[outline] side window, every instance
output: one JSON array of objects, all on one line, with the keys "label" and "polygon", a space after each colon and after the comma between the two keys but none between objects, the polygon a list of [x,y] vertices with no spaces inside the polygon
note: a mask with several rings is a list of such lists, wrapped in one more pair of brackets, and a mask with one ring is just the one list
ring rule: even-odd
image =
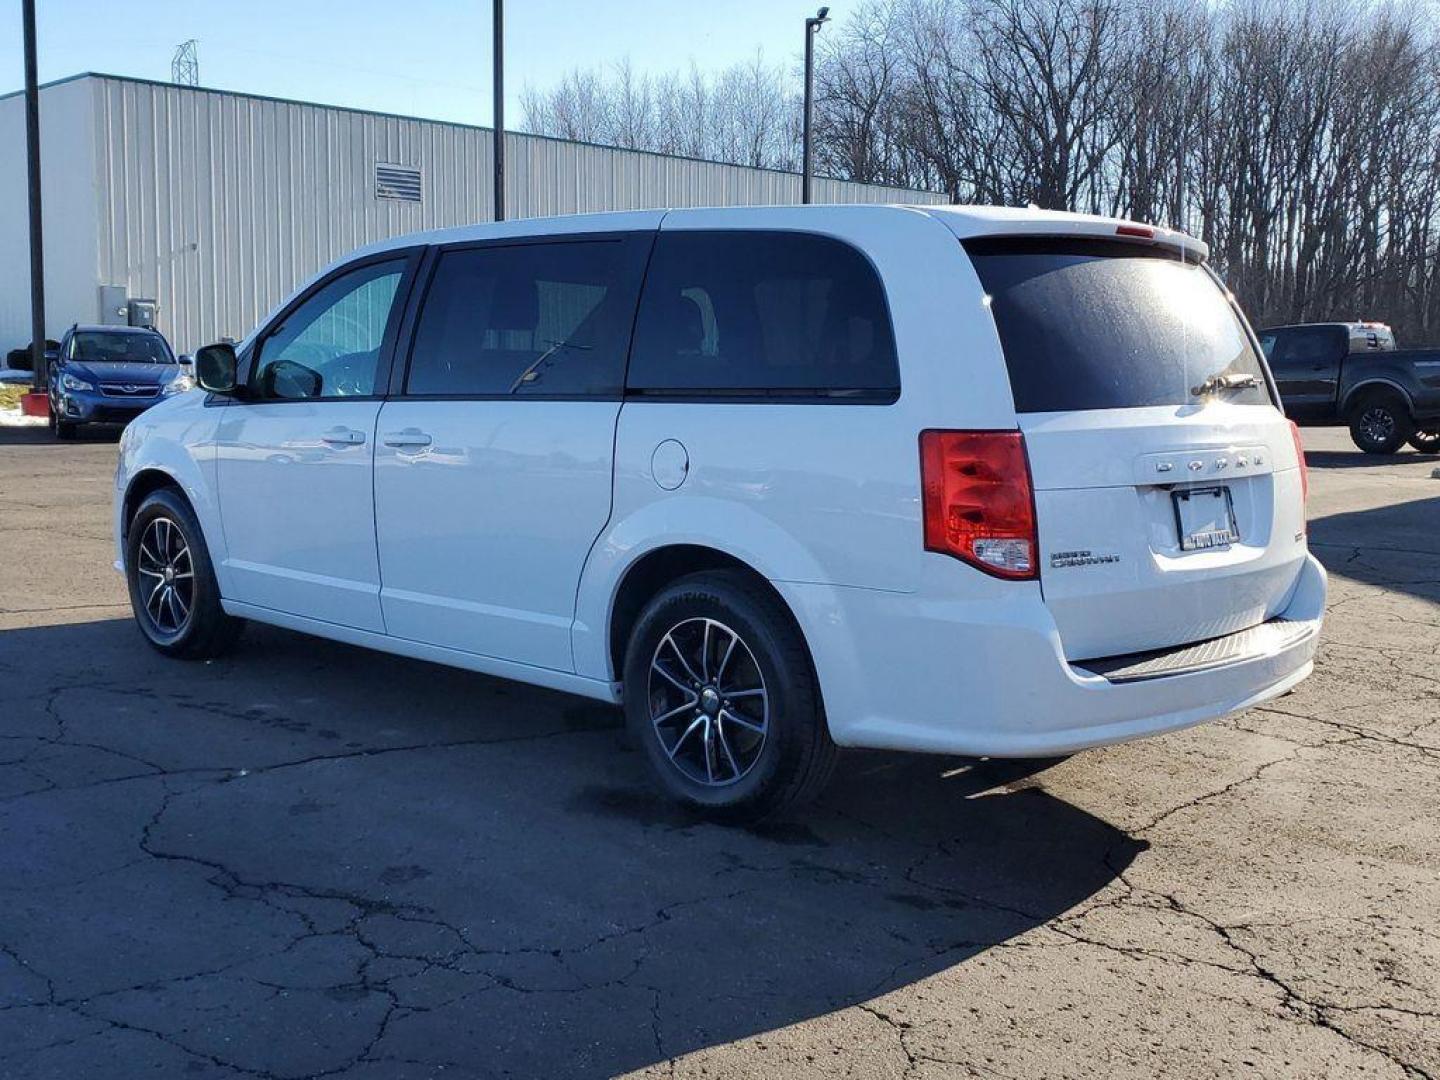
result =
[{"label": "side window", "polygon": [[738,231],[662,231],[657,241],[641,302],[626,387],[643,393],[751,396],[817,395],[868,400],[898,393],[899,379],[893,332],[883,289],[875,270],[861,253],[841,241],[809,233]]},{"label": "side window", "polygon": [[293,311],[262,339],[249,385],[259,398],[330,398],[374,395],[380,352],[406,262],[403,258],[367,265],[332,280]]},{"label": "side window", "polygon": [[1262,333],[1259,338],[1262,350],[1267,360],[1273,360],[1277,336],[1274,332]]},{"label": "side window", "polygon": [[1317,365],[1336,361],[1342,356],[1349,338],[1343,329],[1331,327],[1307,327],[1289,331],[1281,341],[1276,356],[1277,363],[1284,366],[1312,368]]},{"label": "side window", "polygon": [[1297,331],[1291,330],[1280,332],[1276,337],[1271,351],[1267,354],[1272,366],[1279,367],[1290,366],[1294,361],[1294,344]]},{"label": "side window", "polygon": [[416,328],[405,389],[409,395],[510,396],[618,396],[634,303],[630,247],[624,238],[452,249],[441,253]]}]

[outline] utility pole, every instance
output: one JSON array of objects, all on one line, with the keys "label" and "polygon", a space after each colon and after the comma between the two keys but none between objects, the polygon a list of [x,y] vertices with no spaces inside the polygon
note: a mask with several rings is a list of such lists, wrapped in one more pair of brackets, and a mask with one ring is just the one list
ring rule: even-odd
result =
[{"label": "utility pole", "polygon": [[198,40],[189,39],[178,46],[172,58],[172,82],[178,85],[191,86],[198,86],[200,82],[198,54]]},{"label": "utility pole", "polygon": [[493,0],[493,7],[494,143],[494,220],[498,222],[505,220],[505,173],[504,70],[503,0]]},{"label": "utility pole", "polygon": [[828,18],[828,7],[821,7],[816,15],[805,20],[804,85],[802,146],[802,204],[809,204],[812,200],[812,132],[813,110],[813,54],[814,38]]},{"label": "utility pole", "polygon": [[45,392],[49,383],[45,354],[43,233],[42,229],[38,78],[34,0],[22,0],[26,135],[28,186],[31,293],[32,371],[32,388],[35,393]]}]

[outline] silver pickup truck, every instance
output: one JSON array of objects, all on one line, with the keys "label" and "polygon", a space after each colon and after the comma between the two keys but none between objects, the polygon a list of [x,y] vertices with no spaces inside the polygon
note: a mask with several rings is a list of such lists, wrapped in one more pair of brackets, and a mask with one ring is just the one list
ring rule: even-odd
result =
[{"label": "silver pickup truck", "polygon": [[1348,425],[1353,441],[1362,451],[1375,454],[1393,454],[1407,442],[1421,453],[1440,453],[1440,349],[1398,349],[1391,327],[1375,322],[1336,322],[1289,325],[1262,329],[1258,333],[1288,416],[1301,425]]}]

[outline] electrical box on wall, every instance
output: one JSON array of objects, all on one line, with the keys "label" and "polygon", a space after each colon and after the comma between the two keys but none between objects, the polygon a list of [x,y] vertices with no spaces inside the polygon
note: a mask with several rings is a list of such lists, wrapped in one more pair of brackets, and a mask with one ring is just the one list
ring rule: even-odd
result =
[{"label": "electrical box on wall", "polygon": [[99,323],[106,325],[127,325],[129,318],[129,307],[126,287],[118,285],[103,285],[99,285]]},{"label": "electrical box on wall", "polygon": [[129,299],[128,304],[128,324],[132,326],[153,328],[155,326],[158,306],[155,300],[147,299]]}]

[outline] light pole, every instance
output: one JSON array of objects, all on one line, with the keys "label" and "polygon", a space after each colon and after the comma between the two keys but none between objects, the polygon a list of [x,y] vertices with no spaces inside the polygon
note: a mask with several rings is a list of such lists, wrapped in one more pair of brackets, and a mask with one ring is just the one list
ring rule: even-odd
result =
[{"label": "light pole", "polygon": [[504,74],[503,0],[493,0],[493,4],[494,148],[494,220],[498,222],[505,220],[505,173]]},{"label": "light pole", "polygon": [[802,204],[811,203],[812,159],[813,79],[813,53],[814,37],[828,18],[828,7],[821,7],[816,15],[805,20],[804,87],[802,142]]},{"label": "light pole", "polygon": [[45,353],[44,302],[38,83],[34,0],[23,0],[22,7],[25,90],[26,147],[27,153],[31,292],[32,358],[32,386],[35,393],[45,392],[48,384]]}]

